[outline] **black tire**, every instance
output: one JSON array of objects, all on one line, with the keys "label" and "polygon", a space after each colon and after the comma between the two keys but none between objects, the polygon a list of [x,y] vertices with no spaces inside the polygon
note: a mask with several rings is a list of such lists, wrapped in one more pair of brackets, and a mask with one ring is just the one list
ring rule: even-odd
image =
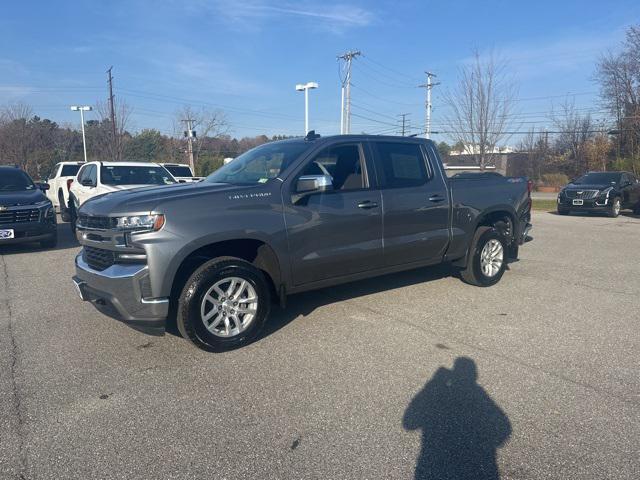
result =
[{"label": "black tire", "polygon": [[57,247],[58,241],[58,237],[56,232],[52,237],[46,240],[40,242],[41,247],[47,249],[52,249],[56,247]]},{"label": "black tire", "polygon": [[[270,288],[262,272],[246,261],[232,257],[221,257],[209,261],[200,266],[190,277],[185,284],[178,300],[176,321],[178,329],[183,337],[201,349],[215,352],[229,350],[243,346],[254,340],[261,330],[269,314],[271,302]],[[246,281],[255,292],[257,299],[257,307],[255,313],[244,330],[234,335],[225,337],[212,333],[205,325],[201,312],[205,296],[216,283],[232,277]],[[220,305],[219,309],[226,308],[234,308],[229,297],[225,306]],[[235,320],[229,315],[229,324],[236,328]],[[221,314],[214,314],[211,324],[215,322]],[[212,307],[214,303],[204,303]],[[240,323],[248,319],[244,316]],[[222,329],[224,325],[217,325]],[[238,319],[238,314],[233,318]],[[219,296],[215,300],[223,298]],[[211,291],[212,296],[216,293]]]},{"label": "black tire", "polygon": [[74,200],[70,195],[69,200],[69,206],[68,210],[69,218],[69,222],[72,233],[75,235],[76,231],[76,227],[77,217]]},{"label": "black tire", "polygon": [[62,191],[58,192],[59,207],[61,218],[62,220],[66,222],[70,221],[70,217],[69,212],[67,206],[64,201],[64,196]]},{"label": "black tire", "polygon": [[612,218],[617,218],[622,208],[621,198],[619,197],[614,197],[611,202],[609,206],[607,211],[607,215]]},{"label": "black tire", "polygon": [[569,209],[566,209],[558,206],[557,209],[557,213],[560,215],[568,215],[570,211]]},{"label": "black tire", "polygon": [[[469,251],[466,268],[461,272],[461,276],[464,281],[469,284],[482,287],[486,287],[491,286],[499,282],[507,266],[507,255],[508,249],[504,237],[495,229],[491,227],[479,227],[474,234]],[[483,271],[481,263],[481,258],[482,252],[486,245],[493,240],[498,241],[502,248],[502,261],[498,270],[492,275],[486,275]]]}]

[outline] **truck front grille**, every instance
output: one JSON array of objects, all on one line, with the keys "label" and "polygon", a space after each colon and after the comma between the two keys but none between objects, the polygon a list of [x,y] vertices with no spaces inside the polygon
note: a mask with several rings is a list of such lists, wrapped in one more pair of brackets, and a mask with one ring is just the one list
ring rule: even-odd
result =
[{"label": "truck front grille", "polygon": [[21,209],[19,210],[12,210],[0,212],[0,224],[22,223],[35,222],[39,221],[40,213],[38,209]]},{"label": "truck front grille", "polygon": [[107,230],[113,227],[113,218],[105,216],[92,216],[84,214],[79,214],[77,221],[77,226],[81,228],[98,229],[103,230]]},{"label": "truck front grille", "polygon": [[598,194],[599,190],[566,190],[567,198],[574,199],[591,199],[595,198]]},{"label": "truck front grille", "polygon": [[113,251],[87,246],[84,246],[83,253],[83,259],[91,268],[98,271],[102,271],[111,266],[115,263],[115,256]]}]

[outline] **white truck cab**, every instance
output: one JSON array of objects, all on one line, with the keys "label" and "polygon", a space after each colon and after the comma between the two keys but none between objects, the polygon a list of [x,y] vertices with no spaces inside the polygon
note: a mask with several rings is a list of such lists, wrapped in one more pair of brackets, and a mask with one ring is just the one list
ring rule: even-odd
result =
[{"label": "white truck cab", "polygon": [[63,217],[67,217],[67,207],[68,203],[70,186],[84,162],[60,162],[55,165],[47,179],[46,183],[50,186],[46,193],[47,196],[53,204],[56,211],[60,213]]},{"label": "white truck cab", "polygon": [[167,169],[156,163],[130,162],[97,162],[84,163],[70,187],[68,206],[70,214],[71,227],[75,230],[76,213],[81,205],[93,197],[112,192],[148,186],[153,186],[175,184],[176,180]]}]

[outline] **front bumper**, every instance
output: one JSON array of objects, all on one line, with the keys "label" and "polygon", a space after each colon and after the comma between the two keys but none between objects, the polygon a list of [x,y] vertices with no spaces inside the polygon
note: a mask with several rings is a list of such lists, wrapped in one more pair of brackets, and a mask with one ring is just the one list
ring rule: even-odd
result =
[{"label": "front bumper", "polygon": [[81,253],[75,258],[76,274],[72,280],[81,299],[93,303],[96,308],[104,314],[123,322],[135,329],[151,334],[160,335],[164,334],[169,308],[169,299],[163,298],[144,298],[143,294],[147,289],[145,285],[149,278],[147,265],[135,264],[115,264],[102,271],[93,270],[84,260]]},{"label": "front bumper", "polygon": [[36,222],[0,224],[0,230],[14,230],[14,238],[10,239],[0,239],[0,245],[22,243],[37,242],[51,239],[57,234],[56,229],[57,228],[55,220],[47,220]]},{"label": "front bumper", "polygon": [[602,212],[608,210],[610,207],[610,199],[606,198],[582,199],[583,205],[573,205],[573,199],[564,197],[560,197],[558,201],[558,208],[566,210],[590,212]]}]

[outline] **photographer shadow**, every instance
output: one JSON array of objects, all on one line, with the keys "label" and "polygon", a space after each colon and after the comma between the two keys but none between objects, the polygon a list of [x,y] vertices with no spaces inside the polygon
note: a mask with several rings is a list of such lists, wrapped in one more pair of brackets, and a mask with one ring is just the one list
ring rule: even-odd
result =
[{"label": "photographer shadow", "polygon": [[403,427],[407,430],[422,430],[422,444],[415,470],[415,479],[455,479],[498,480],[500,477],[496,459],[497,449],[504,445],[511,435],[511,426],[507,416],[477,382],[477,369],[474,361],[466,357],[458,357],[454,363],[453,369],[440,368],[413,399],[403,415]]}]

